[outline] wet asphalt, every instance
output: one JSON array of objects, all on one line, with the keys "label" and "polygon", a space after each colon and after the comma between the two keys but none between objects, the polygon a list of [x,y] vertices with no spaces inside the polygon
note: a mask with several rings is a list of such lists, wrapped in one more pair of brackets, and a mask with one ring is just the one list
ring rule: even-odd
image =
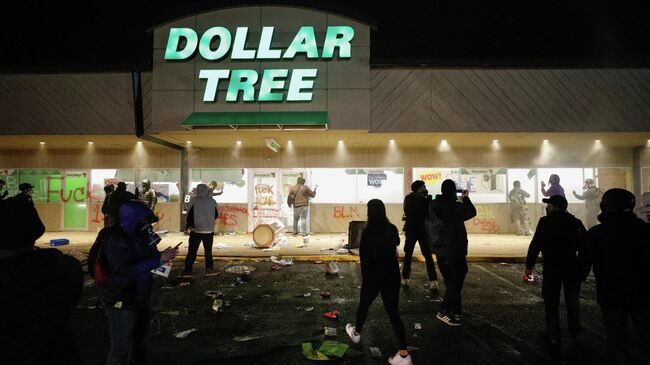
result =
[{"label": "wet asphalt", "polygon": [[[199,263],[195,264],[195,274],[190,278],[179,278],[180,263],[176,264],[169,278],[157,278],[152,302],[153,310],[148,346],[148,364],[305,364],[313,362],[304,358],[301,351],[301,342],[312,342],[316,348],[326,339],[351,344],[345,332],[345,323],[354,322],[361,280],[359,263],[340,261],[338,276],[325,275],[325,263],[300,262],[273,271],[269,262],[228,262],[218,261],[214,263],[220,274],[205,277]],[[581,304],[582,321],[587,333],[582,343],[576,343],[569,338],[563,307],[562,314],[563,347],[561,353],[553,353],[542,338],[544,313],[540,284],[526,284],[522,282],[523,264],[495,263],[471,263],[463,292],[464,319],[461,327],[449,327],[434,317],[441,304],[425,286],[427,280],[423,263],[414,263],[411,287],[401,291],[400,310],[415,364],[607,364],[604,334],[599,308],[595,301],[595,284],[592,276],[583,284]],[[109,341],[105,318],[100,299],[101,289],[93,285],[84,287],[83,296],[72,317],[72,323],[82,355],[87,364],[105,364]],[[399,349],[379,297],[372,306],[364,329],[362,344],[350,347],[357,351],[356,356],[346,356],[333,362],[345,364],[382,364]],[[247,265],[255,268],[248,281],[240,285],[233,284],[237,274],[226,272],[225,267]],[[223,292],[224,311],[216,314],[212,309],[213,300],[203,293],[208,290]],[[173,334],[191,328],[199,329],[183,339],[175,338]],[[340,319],[324,318],[323,314],[335,309],[340,310]],[[336,327],[337,336],[325,338],[323,328]],[[373,358],[368,350],[370,346],[380,348],[382,358]],[[322,291],[331,292],[331,298],[321,298]],[[421,323],[421,330],[415,329],[414,323]],[[632,344],[632,354],[640,351]],[[255,338],[237,342],[247,336]]]}]

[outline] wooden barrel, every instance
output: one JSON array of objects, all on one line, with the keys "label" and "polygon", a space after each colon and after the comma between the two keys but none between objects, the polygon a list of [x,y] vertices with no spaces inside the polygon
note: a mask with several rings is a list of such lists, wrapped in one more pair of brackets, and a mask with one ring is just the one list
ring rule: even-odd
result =
[{"label": "wooden barrel", "polygon": [[276,243],[279,238],[278,234],[284,227],[274,223],[270,224],[259,224],[253,231],[253,239],[257,247],[267,248],[272,246]]}]

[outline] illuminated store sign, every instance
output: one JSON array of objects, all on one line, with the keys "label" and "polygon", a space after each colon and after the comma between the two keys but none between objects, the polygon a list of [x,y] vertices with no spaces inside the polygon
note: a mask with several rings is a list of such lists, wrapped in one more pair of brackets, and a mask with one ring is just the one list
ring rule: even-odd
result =
[{"label": "illuminated store sign", "polygon": [[[213,27],[205,31],[200,38],[195,30],[188,28],[171,28],[164,57],[168,61],[181,61],[191,59],[197,51],[204,60],[212,62],[220,62],[230,53],[230,60],[293,60],[298,54],[304,54],[309,60],[332,59],[337,51],[339,59],[351,59],[351,42],[354,36],[354,29],[349,26],[328,26],[320,55],[313,26],[304,26],[299,29],[287,49],[271,49],[274,27],[263,27],[257,49],[245,49],[249,27],[237,27],[234,38],[229,30],[223,27]],[[286,101],[311,101],[313,96],[313,87],[317,72],[316,68],[307,69],[265,69],[260,76],[256,70],[246,69],[201,69],[198,77],[207,81],[203,101],[212,103],[216,100],[219,82],[227,79],[229,83],[225,100],[229,102],[237,102],[241,91],[243,101],[255,101],[255,85],[259,82],[259,94],[256,101],[264,102],[285,100],[286,90]]]}]

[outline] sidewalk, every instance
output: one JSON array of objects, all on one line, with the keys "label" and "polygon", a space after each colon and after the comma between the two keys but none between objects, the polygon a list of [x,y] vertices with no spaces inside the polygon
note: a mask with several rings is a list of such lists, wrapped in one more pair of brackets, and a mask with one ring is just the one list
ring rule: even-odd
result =
[{"label": "sidewalk", "polygon": [[[288,243],[284,246],[276,245],[272,251],[251,247],[253,241],[252,234],[218,236],[214,236],[213,254],[221,259],[234,258],[253,258],[275,256],[283,256],[292,257],[300,261],[324,260],[347,261],[358,261],[358,256],[346,253],[336,253],[336,247],[347,243],[347,234],[341,233],[330,233],[310,235],[305,247],[296,247],[304,242],[302,237],[287,236]],[[468,260],[476,262],[485,261],[495,261],[520,262],[525,258],[531,237],[521,236],[510,234],[470,234]],[[87,253],[96,236],[95,232],[46,232],[37,242],[37,247],[49,247],[49,240],[59,238],[66,238],[70,240],[70,245],[57,247],[63,251],[75,250]],[[183,242],[180,248],[180,255],[184,256],[187,252],[189,236],[176,232],[171,232],[163,236],[159,247],[175,246],[178,242]],[[404,237],[402,233],[400,246],[398,249],[400,256],[403,256]],[[417,244],[415,254],[416,260],[424,261]],[[219,244],[226,244],[226,248],[217,248]],[[203,248],[199,247],[199,255],[203,255]]]}]

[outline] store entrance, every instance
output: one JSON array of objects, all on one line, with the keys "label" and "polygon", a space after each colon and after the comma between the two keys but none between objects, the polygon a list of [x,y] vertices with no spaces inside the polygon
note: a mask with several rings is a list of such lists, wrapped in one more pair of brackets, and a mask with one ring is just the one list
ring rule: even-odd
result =
[{"label": "store entrance", "polygon": [[[293,230],[293,210],[286,204],[290,189],[295,185],[298,177],[304,177],[308,182],[310,178],[308,169],[249,169],[249,181],[254,182],[250,185],[249,194],[249,210],[250,214],[248,222],[248,232],[252,231],[257,225],[273,221],[278,220],[286,227],[286,231],[289,232]],[[307,228],[309,231],[309,215],[307,218]]]}]

